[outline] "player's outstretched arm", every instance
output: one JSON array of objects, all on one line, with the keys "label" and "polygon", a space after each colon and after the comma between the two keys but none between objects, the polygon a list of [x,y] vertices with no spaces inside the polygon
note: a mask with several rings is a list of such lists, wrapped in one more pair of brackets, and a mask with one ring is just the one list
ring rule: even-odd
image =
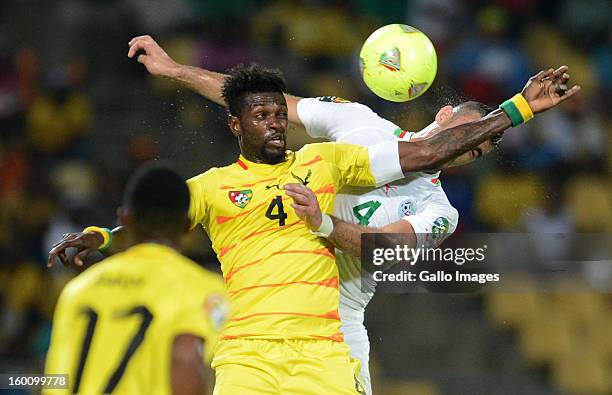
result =
[{"label": "player's outstretched arm", "polygon": [[[150,35],[144,35],[132,38],[128,43],[129,47],[128,56],[130,59],[137,55],[137,61],[145,66],[148,72],[153,75],[166,77],[178,82],[210,100],[222,106],[226,106],[221,93],[223,84],[226,78],[225,74],[215,72],[200,68],[180,64],[173,60],[159,45]],[[288,117],[290,122],[297,124],[302,124],[297,114],[297,102],[302,98],[291,95],[285,94],[288,108]]]},{"label": "player's outstretched arm", "polygon": [[172,389],[172,394],[191,395],[201,395],[206,393],[207,386],[203,353],[203,343],[202,339],[194,335],[188,334],[182,334],[175,338],[173,344],[171,373]]},{"label": "player's outstretched arm", "polygon": [[[463,166],[469,164],[474,161],[483,156],[489,154],[498,143],[502,136],[498,136],[500,137],[489,140],[486,140],[477,147],[472,149],[461,155],[442,165],[440,169],[447,169],[447,168]],[[426,139],[432,137],[430,136],[419,138],[412,137],[410,141],[413,142]],[[494,139],[497,142],[493,143]]]},{"label": "player's outstretched arm", "polygon": [[446,163],[471,150],[509,128],[527,120],[522,117],[526,114],[534,114],[545,111],[568,99],[580,90],[579,85],[568,89],[566,84],[569,80],[568,66],[562,66],[556,70],[552,69],[541,71],[536,75],[530,78],[522,92],[520,97],[511,99],[510,106],[503,106],[506,102],[498,109],[479,120],[444,130],[427,139],[411,142],[399,142],[400,163],[403,171],[408,172],[424,170],[438,170]]},{"label": "player's outstretched arm", "polygon": [[[70,264],[66,251],[69,248],[77,248],[77,253],[73,258],[75,266],[83,266],[85,259],[97,251],[99,251],[108,256],[112,255],[125,249],[125,233],[123,225],[112,230],[111,234],[106,237],[103,234],[103,230],[98,231],[89,229],[93,227],[86,228],[84,232],[64,234],[61,240],[54,245],[49,252],[47,267],[53,267],[58,259],[66,266]],[[105,245],[103,244],[108,244],[108,248],[99,249]]]}]

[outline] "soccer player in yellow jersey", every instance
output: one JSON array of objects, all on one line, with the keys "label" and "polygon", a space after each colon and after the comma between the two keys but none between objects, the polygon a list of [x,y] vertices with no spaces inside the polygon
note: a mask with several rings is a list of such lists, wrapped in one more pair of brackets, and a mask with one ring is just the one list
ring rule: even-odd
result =
[{"label": "soccer player in yellow jersey", "polygon": [[[332,245],[323,236],[329,236],[334,226],[328,214],[312,219],[302,213],[304,205],[299,193],[309,187],[316,196],[324,214],[332,213],[335,193],[346,185],[377,186],[402,177],[404,172],[435,169],[517,123],[528,119],[532,112],[543,111],[556,105],[540,98],[543,88],[536,88],[526,91],[529,105],[521,95],[522,114],[512,102],[512,121],[505,109],[495,110],[481,120],[447,129],[428,139],[415,142],[391,141],[368,147],[329,143],[307,145],[297,152],[285,151],[285,138],[289,115],[283,80],[277,72],[256,66],[241,66],[232,70],[223,83],[223,100],[229,108],[228,126],[239,142],[241,154],[236,162],[226,167],[212,169],[188,181],[192,199],[190,215],[193,226],[201,224],[209,235],[219,259],[232,304],[232,311],[213,360],[216,371],[215,394],[349,394],[364,393],[358,378],[358,367],[351,361],[340,331],[338,277]],[[68,246],[81,249],[74,260],[78,263],[103,242],[100,232],[86,232],[68,237],[50,250],[50,264],[58,257],[66,262],[64,251]],[[301,221],[300,216],[309,219],[307,224]],[[536,81],[547,77],[542,72]]]},{"label": "soccer player in yellow jersey", "polygon": [[206,380],[203,351],[210,356],[227,311],[227,298],[223,281],[216,275],[208,272],[177,252],[178,241],[188,226],[189,191],[183,179],[171,169],[159,166],[142,168],[132,179],[126,191],[124,204],[120,216],[122,223],[128,224],[126,236],[131,247],[124,252],[115,255],[87,270],[68,283],[61,295],[55,312],[50,350],[47,356],[46,372],[50,374],[68,374],[69,386],[66,390],[49,390],[49,394],[62,393],[98,394],[103,393],[130,394],[203,394],[206,387]]}]

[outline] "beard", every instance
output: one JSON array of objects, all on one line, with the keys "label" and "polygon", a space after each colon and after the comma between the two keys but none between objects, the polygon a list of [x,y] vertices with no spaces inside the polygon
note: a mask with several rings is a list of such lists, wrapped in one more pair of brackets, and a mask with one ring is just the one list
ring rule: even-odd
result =
[{"label": "beard", "polygon": [[282,148],[277,149],[273,149],[269,148],[265,145],[263,145],[260,152],[262,157],[267,163],[274,164],[282,162],[285,160],[286,143],[284,140]]}]

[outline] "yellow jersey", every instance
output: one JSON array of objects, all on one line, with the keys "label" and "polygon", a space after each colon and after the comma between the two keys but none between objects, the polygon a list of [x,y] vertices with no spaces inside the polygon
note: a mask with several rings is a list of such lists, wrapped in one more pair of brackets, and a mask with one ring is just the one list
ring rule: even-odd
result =
[{"label": "yellow jersey", "polygon": [[173,341],[178,334],[191,334],[203,338],[205,352],[209,359],[228,311],[227,296],[223,282],[220,277],[207,271],[169,247],[157,244],[143,243],[117,254],[92,267],[69,282],[62,292],[55,311],[50,349],[47,358],[45,370],[47,374],[69,374],[69,388],[65,390],[47,390],[49,394],[66,393],[171,394],[171,365]]},{"label": "yellow jersey", "polygon": [[209,235],[220,262],[232,306],[231,313],[221,338],[298,339],[318,339],[344,340],[340,331],[338,273],[335,262],[334,247],[325,239],[313,235],[291,207],[291,198],[285,194],[283,186],[288,183],[302,183],[314,191],[323,212],[332,214],[335,194],[345,185],[362,186],[375,186],[403,176],[399,164],[397,142],[368,148],[348,144],[330,143],[310,144],[295,152],[288,151],[286,161],[274,165],[250,162],[241,156],[236,163],[220,168],[213,168],[189,180],[191,199],[190,215],[193,225],[201,224]]}]

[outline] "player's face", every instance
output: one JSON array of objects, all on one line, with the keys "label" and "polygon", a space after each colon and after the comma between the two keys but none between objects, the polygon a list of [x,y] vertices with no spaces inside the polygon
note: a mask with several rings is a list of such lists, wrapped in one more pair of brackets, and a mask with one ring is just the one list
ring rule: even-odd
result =
[{"label": "player's face", "polygon": [[465,114],[459,115],[455,115],[451,116],[449,120],[440,125],[442,129],[446,129],[467,123],[477,121],[483,117],[477,112],[466,112]]},{"label": "player's face", "polygon": [[250,160],[266,163],[278,163],[285,160],[286,140],[286,131],[288,124],[288,110],[284,95],[280,93],[256,93],[247,96],[238,123],[230,126],[238,137],[243,155]]}]

